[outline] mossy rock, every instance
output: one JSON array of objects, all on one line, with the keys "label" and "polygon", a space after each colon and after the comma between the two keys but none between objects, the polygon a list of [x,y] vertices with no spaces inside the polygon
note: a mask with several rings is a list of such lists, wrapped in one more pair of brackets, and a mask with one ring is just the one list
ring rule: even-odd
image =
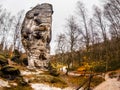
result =
[{"label": "mossy rock", "polygon": [[3,78],[12,79],[12,80],[19,76],[20,76],[20,72],[19,69],[16,68],[8,65],[7,65],[3,67],[2,66],[1,71],[2,75],[1,75]]},{"label": "mossy rock", "polygon": [[3,66],[8,64],[8,61],[4,56],[0,55],[0,65],[2,65]]}]

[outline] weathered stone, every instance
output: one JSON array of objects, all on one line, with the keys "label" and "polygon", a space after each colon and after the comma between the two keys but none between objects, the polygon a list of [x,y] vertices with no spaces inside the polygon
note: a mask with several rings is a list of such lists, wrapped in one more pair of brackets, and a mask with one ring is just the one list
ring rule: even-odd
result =
[{"label": "weathered stone", "polygon": [[42,69],[48,68],[48,64],[50,60],[49,61],[50,54],[49,56],[50,52],[50,48],[49,44],[51,40],[51,32],[52,16],[53,11],[52,9],[52,5],[47,3],[42,3],[44,4],[38,5],[31,10],[27,12],[23,23],[21,32],[22,36],[22,42],[28,56],[28,67],[32,69],[38,67]]}]

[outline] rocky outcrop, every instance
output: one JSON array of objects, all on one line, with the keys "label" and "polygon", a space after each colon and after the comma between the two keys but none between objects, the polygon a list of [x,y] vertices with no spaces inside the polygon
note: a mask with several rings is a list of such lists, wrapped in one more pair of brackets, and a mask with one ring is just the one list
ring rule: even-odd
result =
[{"label": "rocky outcrop", "polygon": [[38,5],[31,10],[27,12],[23,23],[21,32],[22,38],[22,42],[28,56],[28,67],[32,69],[37,67],[43,69],[44,69],[48,68],[48,64],[50,60],[49,61],[50,54],[49,56],[50,52],[50,48],[49,44],[51,40],[51,30],[52,18],[53,8],[52,10],[52,5],[47,3],[42,3],[44,4]]}]

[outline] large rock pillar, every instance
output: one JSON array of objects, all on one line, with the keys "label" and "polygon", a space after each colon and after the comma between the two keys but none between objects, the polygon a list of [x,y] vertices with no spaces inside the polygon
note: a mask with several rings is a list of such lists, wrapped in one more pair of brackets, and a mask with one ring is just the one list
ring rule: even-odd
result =
[{"label": "large rock pillar", "polygon": [[50,53],[50,48],[49,44],[51,40],[51,30],[52,18],[53,8],[52,10],[52,5],[47,3],[42,3],[44,4],[38,5],[31,10],[27,12],[23,23],[22,26],[21,34],[22,38],[22,42],[28,56],[28,67],[32,69],[37,67],[43,69],[48,68]]}]

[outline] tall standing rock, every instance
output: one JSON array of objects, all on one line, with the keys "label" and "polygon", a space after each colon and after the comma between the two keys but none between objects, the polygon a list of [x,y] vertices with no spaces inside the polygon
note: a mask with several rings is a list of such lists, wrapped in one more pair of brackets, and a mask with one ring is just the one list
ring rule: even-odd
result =
[{"label": "tall standing rock", "polygon": [[50,53],[50,48],[49,44],[51,40],[51,30],[52,20],[52,16],[53,12],[52,5],[47,3],[42,3],[44,4],[38,5],[31,10],[27,12],[22,26],[21,34],[22,38],[22,42],[28,56],[28,67],[32,69],[37,67],[43,69],[48,68]]}]

